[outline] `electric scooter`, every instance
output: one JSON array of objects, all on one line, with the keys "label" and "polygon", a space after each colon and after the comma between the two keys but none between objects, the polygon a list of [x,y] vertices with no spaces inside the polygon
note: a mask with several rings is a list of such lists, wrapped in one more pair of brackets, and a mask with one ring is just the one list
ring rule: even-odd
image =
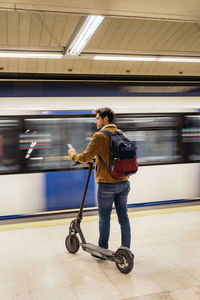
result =
[{"label": "electric scooter", "polygon": [[[65,240],[65,245],[67,249],[70,253],[75,254],[79,249],[81,244],[82,249],[87,252],[96,257],[103,260],[108,260],[112,262],[115,262],[117,267],[120,272],[125,274],[129,273],[133,269],[134,263],[134,255],[129,248],[125,247],[119,247],[115,252],[111,250],[106,249],[90,243],[87,243],[84,236],[80,226],[82,218],[83,209],[87,192],[89,182],[93,166],[93,162],[89,162],[89,169],[85,187],[80,208],[77,216],[70,224],[69,229],[69,233]],[[80,244],[77,234],[79,234],[81,240]]]}]

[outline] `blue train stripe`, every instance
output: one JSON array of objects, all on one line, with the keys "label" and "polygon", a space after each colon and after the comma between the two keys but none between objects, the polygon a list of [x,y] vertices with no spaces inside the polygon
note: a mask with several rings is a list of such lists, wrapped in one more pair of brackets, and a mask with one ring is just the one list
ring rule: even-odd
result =
[{"label": "blue train stripe", "polygon": [[128,204],[127,207],[130,208],[137,207],[154,206],[165,205],[180,204],[185,203],[196,202],[200,201],[200,197],[199,199],[185,199],[169,200],[162,201],[148,202],[138,203],[132,204]]}]

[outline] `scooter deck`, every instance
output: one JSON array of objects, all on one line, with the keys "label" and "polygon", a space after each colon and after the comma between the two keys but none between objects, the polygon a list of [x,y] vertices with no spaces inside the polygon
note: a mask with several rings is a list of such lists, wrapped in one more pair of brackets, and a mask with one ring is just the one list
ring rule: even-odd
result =
[{"label": "scooter deck", "polygon": [[81,244],[82,247],[84,251],[86,251],[92,254],[94,254],[101,257],[105,257],[103,256],[109,257],[113,256],[115,252],[98,246],[93,244],[87,243],[85,244]]}]

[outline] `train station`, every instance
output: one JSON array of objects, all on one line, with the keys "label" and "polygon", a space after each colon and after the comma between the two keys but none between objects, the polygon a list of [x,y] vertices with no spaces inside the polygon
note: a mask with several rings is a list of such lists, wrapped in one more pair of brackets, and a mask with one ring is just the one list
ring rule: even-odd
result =
[{"label": "train station", "polygon": [[196,0],[160,3],[154,0],[116,1],[50,1],[22,0],[16,1],[6,0],[0,3],[0,182],[1,189],[0,220],[0,299],[5,300],[146,300],[200,300],[200,294],[200,184],[200,48],[199,44],[200,26],[200,8]]}]

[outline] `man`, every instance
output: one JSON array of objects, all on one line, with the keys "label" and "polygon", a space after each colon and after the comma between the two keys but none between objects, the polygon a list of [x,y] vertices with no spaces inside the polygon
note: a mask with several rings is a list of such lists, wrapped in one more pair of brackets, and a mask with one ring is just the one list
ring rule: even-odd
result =
[{"label": "man", "polygon": [[[130,244],[131,236],[129,219],[127,213],[127,199],[130,188],[130,184],[127,176],[122,179],[117,179],[111,176],[108,170],[104,164],[104,162],[109,166],[110,150],[110,137],[106,134],[102,132],[96,132],[93,136],[89,144],[83,153],[77,154],[75,149],[68,150],[71,159],[75,162],[79,162],[85,164],[95,158],[95,171],[96,181],[98,185],[97,197],[99,216],[99,246],[108,249],[108,243],[110,231],[110,219],[113,203],[114,201],[119,223],[121,227],[121,245],[130,248]],[[113,124],[114,117],[114,113],[109,107],[104,107],[96,110],[96,125],[98,130],[104,129],[113,132],[118,130],[115,124]]]}]

